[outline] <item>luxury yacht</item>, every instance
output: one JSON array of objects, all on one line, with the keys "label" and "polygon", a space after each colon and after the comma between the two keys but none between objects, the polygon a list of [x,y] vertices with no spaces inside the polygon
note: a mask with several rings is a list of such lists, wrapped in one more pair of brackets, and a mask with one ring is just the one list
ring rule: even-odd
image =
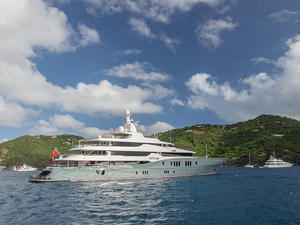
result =
[{"label": "luxury yacht", "polygon": [[53,164],[44,169],[39,175],[30,177],[29,182],[35,182],[82,181],[96,181],[119,180],[154,178],[206,175],[215,174],[217,168],[228,160],[225,158],[218,158],[192,157],[195,152],[178,148],[172,143],[161,141],[155,138],[144,137],[143,134],[137,131],[137,123],[132,120],[129,110],[126,111],[126,123],[118,128],[118,131],[109,133],[104,136],[99,135],[97,139],[86,140],[80,141],[78,145],[69,150],[78,154],[62,155],[53,161]]},{"label": "luxury yacht", "polygon": [[294,165],[288,162],[286,162],[280,159],[275,158],[275,153],[273,150],[273,155],[274,156],[270,155],[270,158],[266,161],[264,166],[260,167],[261,168],[278,168],[291,167]]}]

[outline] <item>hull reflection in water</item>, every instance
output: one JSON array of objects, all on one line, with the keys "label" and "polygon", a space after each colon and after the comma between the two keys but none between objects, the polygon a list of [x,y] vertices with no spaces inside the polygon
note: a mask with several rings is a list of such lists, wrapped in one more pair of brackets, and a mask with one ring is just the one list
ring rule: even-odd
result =
[{"label": "hull reflection in water", "polygon": [[86,140],[80,141],[79,145],[69,150],[80,153],[67,156],[61,156],[55,160],[55,164],[46,168],[42,173],[34,177],[30,177],[29,181],[34,182],[83,181],[127,180],[152,178],[175,177],[203,175],[215,174],[216,170],[228,159],[222,158],[210,158],[192,157],[195,152],[187,150],[176,148],[173,143],[165,142],[159,140],[155,138],[147,138],[137,131],[136,125],[130,117],[128,109],[126,112],[126,123],[120,127],[118,132],[109,133],[107,137],[102,137],[99,135],[97,139]]}]

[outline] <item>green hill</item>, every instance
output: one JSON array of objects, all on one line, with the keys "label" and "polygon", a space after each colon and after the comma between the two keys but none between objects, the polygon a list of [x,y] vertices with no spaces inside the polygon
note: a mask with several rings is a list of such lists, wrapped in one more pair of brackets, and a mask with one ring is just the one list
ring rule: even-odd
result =
[{"label": "green hill", "polygon": [[21,165],[24,163],[31,166],[42,168],[46,166],[51,162],[51,158],[54,147],[55,148],[56,146],[61,154],[71,154],[67,151],[72,147],[72,142],[79,140],[84,138],[78,136],[72,135],[45,136],[42,135],[38,136],[23,136],[10,141],[5,142],[0,144],[0,164],[10,168],[15,165]]},{"label": "green hill", "polygon": [[[296,120],[284,117],[269,115],[262,115],[254,119],[229,125],[220,125],[200,124],[157,134],[160,140],[173,142],[178,147],[195,151],[197,156],[205,156],[205,145],[207,144],[208,153],[209,157],[225,157],[230,158],[228,165],[245,165],[248,161],[248,154],[251,153],[252,162],[257,165],[262,165],[274,150],[278,157],[298,165],[300,164],[300,122]],[[81,137],[72,135],[44,136],[24,136],[0,144],[0,164],[10,168],[15,165],[20,165],[24,163],[36,167],[42,168],[48,165],[51,161],[51,157],[54,147],[58,148],[61,154],[71,154],[67,151],[72,147],[72,143],[83,138]]]},{"label": "green hill", "polygon": [[218,125],[200,124],[179,129],[175,129],[158,135],[161,140],[174,142],[177,147],[188,149],[195,151],[198,156],[205,156],[205,146],[207,143],[208,153],[209,157],[226,157],[230,158],[228,163],[232,165],[245,165],[248,161],[249,152],[253,163],[257,165],[262,165],[267,159],[274,149],[278,157],[298,165],[300,164],[300,122],[296,120],[284,117],[269,115],[262,115],[254,119],[229,125]]}]

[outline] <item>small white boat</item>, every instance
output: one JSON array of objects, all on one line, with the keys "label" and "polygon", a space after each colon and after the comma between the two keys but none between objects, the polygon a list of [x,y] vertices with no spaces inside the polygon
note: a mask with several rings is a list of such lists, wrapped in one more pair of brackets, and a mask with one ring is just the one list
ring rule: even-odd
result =
[{"label": "small white boat", "polygon": [[29,166],[25,164],[21,165],[23,166],[14,166],[13,169],[15,171],[35,171],[39,169],[37,168],[36,168]]},{"label": "small white boat", "polygon": [[0,171],[7,169],[6,168],[6,166],[0,166]]},{"label": "small white boat", "polygon": [[254,165],[251,164],[250,156],[250,152],[249,154],[249,163],[244,166],[244,167],[249,168],[254,168]]},{"label": "small white boat", "polygon": [[273,156],[271,155],[270,154],[270,158],[266,161],[264,166],[260,167],[261,168],[281,168],[292,167],[293,165],[292,163],[286,162],[280,159],[276,158],[275,157],[275,152],[273,152]]}]

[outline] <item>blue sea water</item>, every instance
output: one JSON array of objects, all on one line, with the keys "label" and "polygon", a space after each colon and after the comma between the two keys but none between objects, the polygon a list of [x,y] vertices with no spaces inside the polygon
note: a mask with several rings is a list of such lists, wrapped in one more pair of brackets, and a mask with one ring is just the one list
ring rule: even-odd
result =
[{"label": "blue sea water", "polygon": [[130,224],[247,224],[251,225],[276,224],[300,224],[300,167],[278,169],[240,168],[221,168],[215,176],[202,176],[167,179],[156,179],[129,181],[74,183],[55,183],[37,184],[28,182],[28,177],[36,172],[22,172],[0,171],[0,224]]}]

